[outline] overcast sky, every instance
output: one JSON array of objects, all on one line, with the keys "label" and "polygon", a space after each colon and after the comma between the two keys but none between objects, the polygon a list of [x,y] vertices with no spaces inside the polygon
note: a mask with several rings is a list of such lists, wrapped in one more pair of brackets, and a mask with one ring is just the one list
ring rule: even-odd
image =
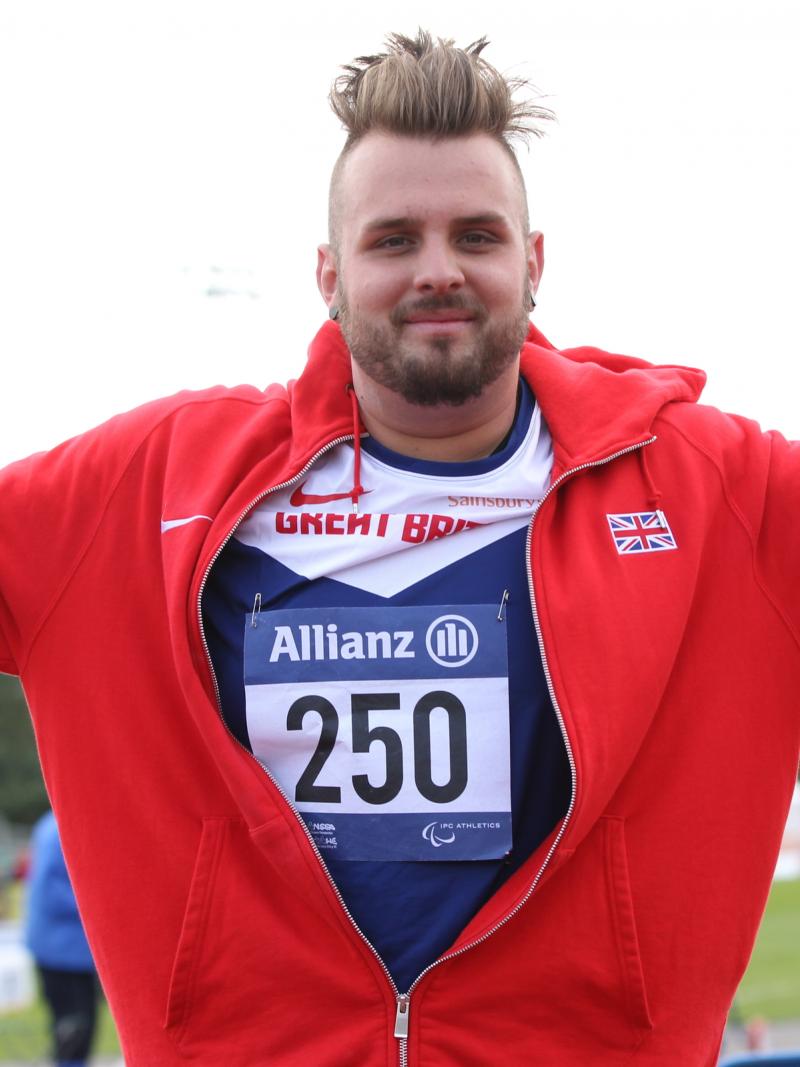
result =
[{"label": "overcast sky", "polygon": [[154,396],[213,384],[285,380],[301,372],[309,340],[326,315],[314,281],[316,245],[325,238],[327,180],[344,137],[325,100],[337,68],[354,56],[376,51],[389,30],[413,33],[418,24],[465,44],[484,34],[493,42],[485,55],[501,69],[532,78],[559,117],[546,138],[521,153],[534,226],[545,232],[547,264],[534,320],[558,347],[591,344],[664,362],[702,366],[709,372],[708,401],[800,438],[796,367],[800,352],[794,323],[800,290],[800,86],[796,0],[674,0],[669,5],[641,0],[557,0],[363,4],[174,0],[0,0],[0,262],[2,385],[0,400],[0,463],[45,447]]}]

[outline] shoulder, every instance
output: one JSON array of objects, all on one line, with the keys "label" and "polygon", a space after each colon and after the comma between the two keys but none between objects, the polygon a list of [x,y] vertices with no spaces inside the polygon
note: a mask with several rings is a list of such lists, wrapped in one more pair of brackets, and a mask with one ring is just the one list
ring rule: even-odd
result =
[{"label": "shoulder", "polygon": [[659,437],[677,444],[681,442],[718,468],[722,474],[731,477],[743,474],[749,477],[766,476],[777,457],[786,456],[800,461],[800,445],[788,441],[781,435],[773,431],[765,432],[755,420],[739,415],[726,413],[707,405],[679,403],[669,405],[660,412],[653,429]]},{"label": "shoulder", "polygon": [[289,395],[285,386],[274,384],[264,390],[248,385],[232,387],[217,386],[201,390],[184,390],[172,395],[154,400],[111,418],[89,433],[97,432],[129,438],[133,440],[140,439],[159,427],[163,423],[177,420],[186,426],[196,425],[201,426],[221,413],[236,411],[243,417],[259,414],[266,410],[276,414],[289,408]]},{"label": "shoulder", "polygon": [[55,817],[52,811],[48,810],[38,819],[33,828],[31,842],[34,849],[40,848],[51,847],[54,841],[58,844],[58,832]]},{"label": "shoulder", "polygon": [[658,448],[653,451],[653,462],[677,477],[682,485],[691,485],[700,471],[705,470],[704,484],[710,492],[713,485],[757,538],[764,533],[778,531],[795,544],[798,534],[797,501],[800,496],[800,443],[789,441],[775,431],[763,431],[756,421],[738,415],[728,414],[709,406],[690,404],[676,404],[664,409],[653,428],[658,438]]},{"label": "shoulder", "polygon": [[186,390],[154,400],[117,415],[45,452],[37,454],[11,464],[3,473],[8,484],[20,484],[29,490],[34,477],[46,481],[50,475],[63,476],[63,472],[79,466],[82,471],[105,472],[110,476],[126,467],[141,448],[152,440],[156,446],[174,446],[178,441],[187,447],[212,435],[229,429],[231,425],[251,427],[256,420],[289,421],[289,400],[287,390],[278,384],[263,390],[248,385],[232,388],[218,386],[198,391]]}]

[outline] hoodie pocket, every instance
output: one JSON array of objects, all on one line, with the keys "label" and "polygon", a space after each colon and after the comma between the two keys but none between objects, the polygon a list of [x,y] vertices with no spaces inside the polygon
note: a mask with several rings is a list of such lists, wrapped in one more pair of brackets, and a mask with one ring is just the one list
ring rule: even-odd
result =
[{"label": "hoodie pocket", "polygon": [[292,824],[280,815],[251,830],[243,820],[232,818],[204,818],[173,963],[164,1019],[165,1030],[178,1049],[181,1063],[238,1067],[277,1063],[342,1067],[342,1041],[346,1041],[352,1053],[349,1063],[375,1067],[387,1038],[387,1005],[394,1007],[390,989],[371,953],[357,937],[309,849]]},{"label": "hoodie pocket", "polygon": [[222,818],[204,818],[202,829],[176,954],[174,959],[164,1026],[168,1028],[175,1028],[179,1037],[182,1032],[189,1014],[198,975],[201,951],[209,921],[217,876],[231,819]]},{"label": "hoodie pocket", "polygon": [[599,828],[604,835],[605,863],[610,909],[618,955],[620,972],[623,978],[628,1005],[628,1015],[635,1026],[644,1029],[652,1028],[638,939],[633,899],[629,875],[624,818],[608,816],[600,820]]},{"label": "hoodie pocket", "polygon": [[[430,1062],[482,1067],[490,1062],[486,1048],[504,1047],[504,1067],[551,1067],[598,1062],[617,1065],[627,1064],[652,1028],[636,925],[623,818],[603,816],[573,851],[565,850],[560,863],[512,918],[471,950],[434,970],[416,993],[416,1029],[409,1052],[409,1062],[421,1059],[425,1050],[413,1042],[424,1031]],[[476,1044],[476,1025],[482,1040]]]}]

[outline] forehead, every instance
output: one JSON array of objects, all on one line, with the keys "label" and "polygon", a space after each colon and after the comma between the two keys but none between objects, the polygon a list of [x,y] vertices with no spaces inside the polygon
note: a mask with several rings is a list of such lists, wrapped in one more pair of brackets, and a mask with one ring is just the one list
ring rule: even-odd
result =
[{"label": "forehead", "polygon": [[507,215],[510,223],[516,224],[525,214],[525,194],[520,176],[506,149],[493,138],[483,133],[437,141],[375,132],[367,135],[350,151],[340,172],[336,196],[340,229],[344,238],[376,218],[403,217],[417,218],[422,221],[477,216],[491,212]]}]

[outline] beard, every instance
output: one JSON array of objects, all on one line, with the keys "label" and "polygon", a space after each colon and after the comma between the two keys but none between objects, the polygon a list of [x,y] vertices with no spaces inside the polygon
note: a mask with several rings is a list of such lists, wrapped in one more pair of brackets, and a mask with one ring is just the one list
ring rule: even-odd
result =
[{"label": "beard", "polygon": [[[362,371],[374,381],[398,394],[411,404],[426,406],[444,405],[458,406],[481,395],[517,358],[528,331],[529,296],[526,283],[517,312],[490,321],[486,307],[459,295],[428,297],[398,305],[390,314],[388,325],[371,322],[350,309],[344,293],[340,302],[340,325],[352,357]],[[409,314],[445,310],[464,310],[474,317],[474,339],[470,342],[445,336],[417,340],[413,343],[403,338],[403,327]]]}]

